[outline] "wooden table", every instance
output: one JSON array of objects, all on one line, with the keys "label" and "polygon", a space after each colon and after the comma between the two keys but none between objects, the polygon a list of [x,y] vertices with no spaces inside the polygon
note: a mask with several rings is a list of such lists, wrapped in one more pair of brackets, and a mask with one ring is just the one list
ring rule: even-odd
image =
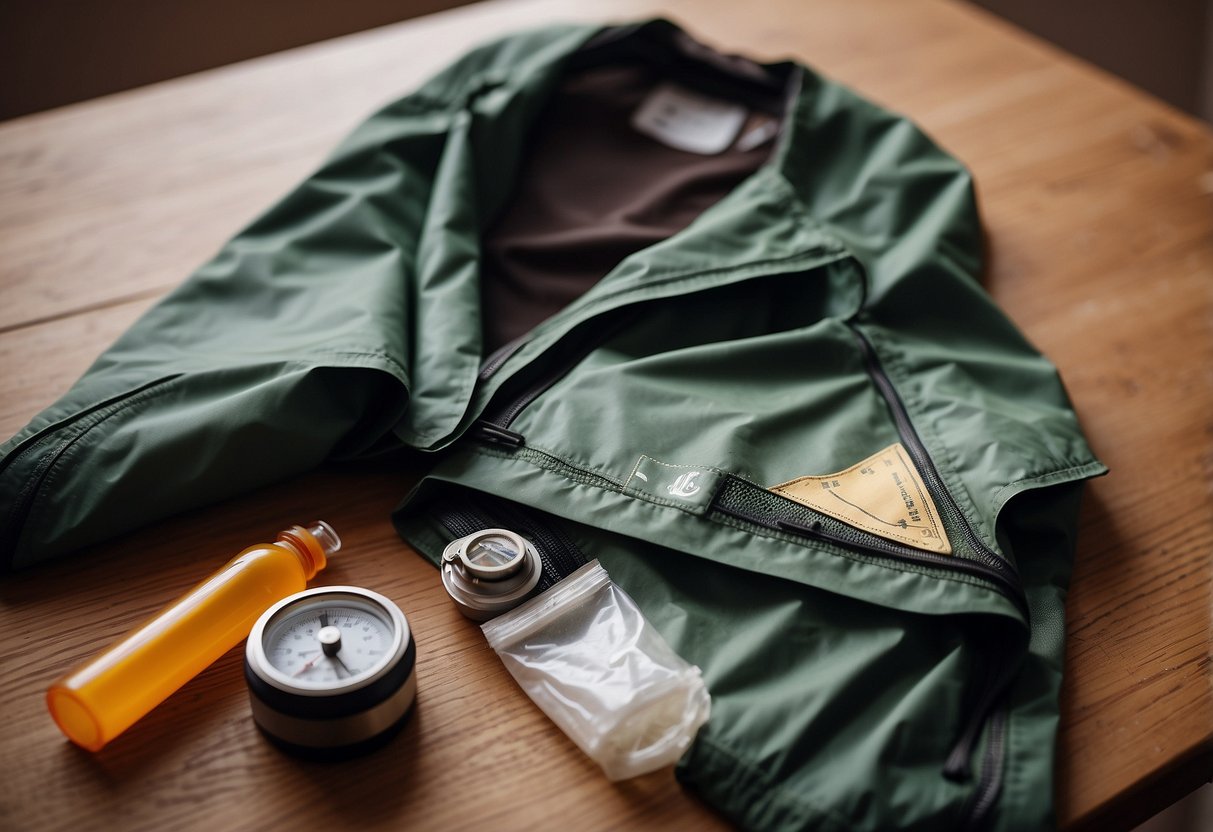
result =
[{"label": "wooden table", "polygon": [[[1059,363],[1095,450],[1114,472],[1088,489],[1068,610],[1069,648],[1060,741],[1059,812],[1067,828],[1127,828],[1207,779],[1213,770],[1213,705],[1209,669],[1213,453],[1213,135],[1201,124],[963,4],[894,0],[742,3],[592,0],[572,6],[546,0],[493,1],[0,125],[0,433],[7,437],[63,391],[105,345],[248,220],[303,176],[364,115],[488,35],[573,15],[614,20],[665,13],[716,45],[766,58],[794,56],[917,121],[975,171],[990,241],[988,288],[1036,344]],[[416,474],[392,468],[336,468],[157,525],[62,564],[1,581],[0,828],[223,829],[227,828],[722,828],[726,824],[681,791],[668,771],[613,786],[518,692],[476,630],[453,612],[432,568],[399,542],[387,514]],[[401,602],[421,640],[419,709],[403,735],[382,753],[335,768],[292,762],[268,747],[252,728],[235,650],[99,754],[84,753],[61,738],[43,709],[42,691],[54,677],[101,648],[244,546],[315,515],[339,527],[348,545],[325,578],[374,587]]]}]

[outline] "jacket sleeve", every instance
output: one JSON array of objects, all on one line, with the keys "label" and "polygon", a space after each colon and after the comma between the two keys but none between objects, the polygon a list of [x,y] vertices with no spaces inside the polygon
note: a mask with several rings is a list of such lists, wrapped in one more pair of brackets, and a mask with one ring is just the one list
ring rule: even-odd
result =
[{"label": "jacket sleeve", "polygon": [[[358,126],[322,167],[222,248],[219,253],[124,334],[67,393],[0,448],[0,569],[9,570],[51,558],[183,510],[241,493],[311,468],[326,459],[356,457],[402,445],[435,448],[463,412],[447,393],[474,378],[479,359],[479,335],[456,349],[447,337],[452,330],[479,332],[472,250],[449,242],[453,211],[475,211],[475,199],[451,185],[450,167],[467,164],[469,102],[522,75],[550,66],[592,33],[595,27],[565,25],[509,36],[473,49],[407,96],[388,105]],[[459,298],[451,289],[453,273],[464,275]],[[463,375],[449,379],[456,363]]]},{"label": "jacket sleeve", "polygon": [[358,456],[392,444],[392,431],[410,407],[416,299],[411,279],[433,180],[451,118],[463,90],[500,47],[490,46],[470,53],[415,92],[368,118],[318,171],[222,248],[220,252],[125,333],[66,394],[0,447],[0,569],[9,570],[42,561],[189,508],[253,489],[310,468],[327,458]]},{"label": "jacket sleeve", "polygon": [[40,561],[193,506],[251,489],[311,467],[332,455],[357,455],[374,447],[404,412],[409,396],[407,324],[411,300],[405,288],[416,242],[415,226],[425,198],[417,166],[425,164],[428,137],[418,132],[425,120],[397,117],[385,128],[382,115],[372,120],[382,139],[404,143],[391,153],[364,144],[336,157],[221,250],[218,255],[126,332],[61,399],[0,448],[0,561],[7,570]]}]

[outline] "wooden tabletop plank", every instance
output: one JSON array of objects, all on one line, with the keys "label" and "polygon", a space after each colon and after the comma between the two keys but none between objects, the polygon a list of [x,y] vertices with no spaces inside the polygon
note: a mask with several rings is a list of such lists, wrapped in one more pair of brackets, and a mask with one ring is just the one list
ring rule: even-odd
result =
[{"label": "wooden tabletop plank", "polygon": [[[136,315],[308,172],[371,109],[404,92],[479,39],[572,15],[605,20],[666,13],[715,46],[764,58],[798,57],[878,102],[908,114],[974,171],[990,248],[986,286],[1017,323],[1060,367],[1093,446],[1114,472],[1088,489],[1068,606],[1068,649],[1059,758],[1058,812],[1068,828],[1126,828],[1213,773],[1213,704],[1209,668],[1213,510],[1213,334],[1213,138],[1205,126],[965,4],[887,0],[777,0],[761,7],[723,2],[600,0],[571,7],[556,0],[493,1],[0,125],[0,433],[7,435],[56,397]],[[431,568],[397,539],[386,518],[412,474],[373,469],[334,469],[158,525],[68,563],[0,583],[0,621],[20,634],[0,662],[10,683],[0,693],[12,730],[0,733],[0,817],[29,827],[73,825],[85,811],[132,828],[211,827],[218,816],[266,827],[279,824],[437,827],[538,825],[555,816],[589,829],[627,827],[711,828],[715,818],[663,774],[613,787],[516,691],[475,630],[453,614]],[[230,654],[98,756],[63,743],[44,712],[40,696],[50,680],[261,534],[312,515],[327,516],[351,539],[347,555],[326,578],[377,587],[398,599],[424,634],[419,717],[390,752],[390,780],[360,761],[342,797],[326,795],[323,771],[275,756],[250,729],[237,657]],[[452,769],[487,777],[508,768],[502,791],[525,805],[474,809],[446,796]],[[483,700],[492,708],[481,731],[467,728],[466,711]]]},{"label": "wooden tabletop plank", "polygon": [[114,305],[63,318],[53,319],[0,333],[0,435],[6,439],[15,434],[39,412],[65,392],[72,381],[83,374],[101,351],[126,330],[154,300],[150,298]]}]

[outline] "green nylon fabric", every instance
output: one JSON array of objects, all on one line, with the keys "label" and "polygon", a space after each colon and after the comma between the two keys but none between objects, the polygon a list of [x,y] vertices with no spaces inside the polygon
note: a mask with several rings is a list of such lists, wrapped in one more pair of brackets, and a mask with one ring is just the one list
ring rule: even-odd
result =
[{"label": "green nylon fabric", "polygon": [[[1086,444],[1056,372],[980,289],[981,228],[968,172],[907,121],[802,68],[772,159],[679,234],[625,258],[585,295],[534,329],[493,374],[481,379],[479,235],[508,204],[530,129],[575,52],[601,30],[567,25],[514,35],[472,51],[414,93],[373,114],[322,166],[123,335],[67,394],[0,448],[0,558],[8,569],[39,563],[183,510],[265,485],[320,464],[408,447],[436,453],[436,468],[395,513],[400,533],[432,559],[449,537],[426,513],[432,498],[460,501],[481,491],[528,505],[569,532],[630,593],[678,652],[702,668],[713,698],[713,716],[678,769],[683,781],[741,826],[758,829],[963,829],[985,777],[999,784],[985,824],[1003,830],[1047,828],[1052,822],[1052,761],[1064,635],[1063,614],[1080,480],[1105,472]],[[985,578],[722,517],[712,502],[730,475],[764,486],[845,469],[903,437],[871,374],[855,333],[870,342],[959,513],[945,529],[956,544],[965,528],[1019,571],[1028,615]],[[474,423],[569,353],[573,340],[593,347],[511,423],[526,445],[510,450],[476,441]],[[1000,668],[1012,672],[1004,734],[984,720],[968,780],[941,773],[987,676]],[[674,476],[698,471],[695,494],[672,495]],[[636,27],[633,37],[668,36],[672,25],[659,20]],[[596,330],[622,313],[628,325]]]}]

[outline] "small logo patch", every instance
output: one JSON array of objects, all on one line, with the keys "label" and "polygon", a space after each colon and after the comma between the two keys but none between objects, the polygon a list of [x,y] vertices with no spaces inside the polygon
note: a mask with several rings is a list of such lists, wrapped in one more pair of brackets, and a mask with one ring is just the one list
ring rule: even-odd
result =
[{"label": "small logo patch", "polygon": [[687,498],[695,495],[701,490],[699,485],[696,482],[703,472],[698,471],[690,471],[679,475],[675,481],[666,488],[671,495],[682,498]]},{"label": "small logo patch", "polygon": [[705,512],[720,481],[721,472],[717,469],[699,464],[687,465],[662,462],[641,453],[624,484],[625,492],[665,505],[671,505],[688,512],[699,514]]},{"label": "small logo patch", "polygon": [[903,446],[898,442],[843,471],[827,475],[802,477],[768,489],[854,527],[892,541],[935,553],[952,554],[952,548],[942,527],[937,509]]}]

